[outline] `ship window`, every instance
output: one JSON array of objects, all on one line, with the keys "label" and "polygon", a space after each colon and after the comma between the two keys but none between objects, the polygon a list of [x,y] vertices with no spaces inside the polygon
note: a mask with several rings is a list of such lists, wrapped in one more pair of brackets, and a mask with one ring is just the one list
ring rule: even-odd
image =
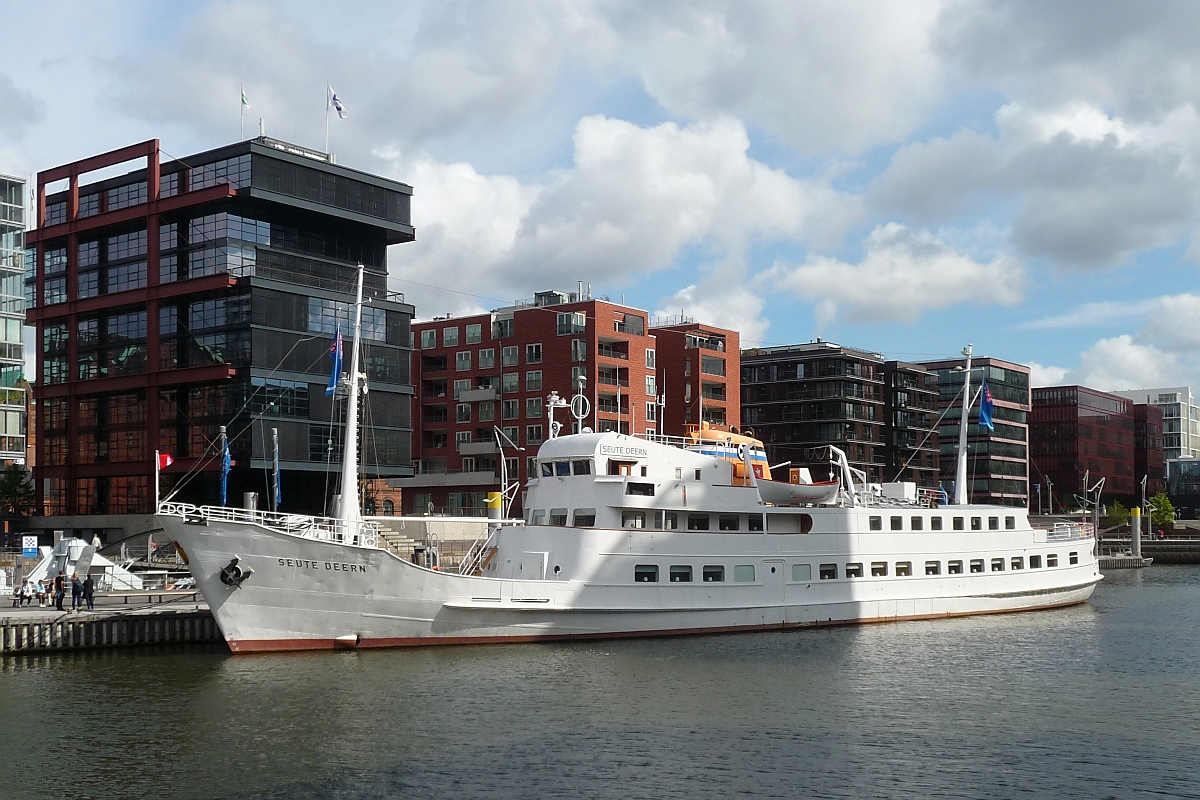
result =
[{"label": "ship window", "polygon": [[791,577],[793,581],[804,582],[811,580],[811,565],[807,563],[792,564]]},{"label": "ship window", "polygon": [[718,522],[718,528],[722,531],[738,531],[740,528],[739,515],[734,515],[720,514]]},{"label": "ship window", "polygon": [[648,473],[648,467],[643,465],[640,469],[640,477],[647,477]]},{"label": "ship window", "polygon": [[546,520],[546,509],[536,509],[532,511],[530,519],[530,524],[535,525],[544,525]]},{"label": "ship window", "polygon": [[930,529],[937,531],[943,530],[943,518],[939,516],[934,516],[930,518]]},{"label": "ship window", "polygon": [[988,517],[988,530],[1000,530],[1000,522],[999,517]]},{"label": "ship window", "polygon": [[675,477],[678,481],[682,479],[682,468],[675,468]]},{"label": "ship window", "polygon": [[590,460],[577,460],[572,462],[572,471],[574,475],[586,475],[591,474],[591,464]]},{"label": "ship window", "polygon": [[1005,516],[1005,528],[1009,530],[1014,530],[1016,527],[1015,517],[1011,516]]},{"label": "ship window", "polygon": [[895,574],[900,577],[907,577],[912,575],[912,567],[911,562],[904,561],[906,562],[897,562],[895,568]]},{"label": "ship window", "polygon": [[927,561],[925,564],[925,575],[939,575],[941,570],[941,565],[939,561]]},{"label": "ship window", "polygon": [[725,578],[725,574],[724,567],[720,565],[707,565],[703,567],[702,574],[703,582],[724,582]]},{"label": "ship window", "polygon": [[554,468],[552,462],[543,462],[541,465],[541,475],[545,477],[552,477],[554,474]]},{"label": "ship window", "polygon": [[848,563],[845,567],[845,573],[847,578],[862,578],[864,574],[862,563]]},{"label": "ship window", "polygon": [[991,561],[991,571],[1004,571],[1004,558],[993,558]]},{"label": "ship window", "polygon": [[750,531],[761,532],[764,530],[763,521],[763,516],[759,514],[750,514],[747,520],[748,524],[747,529]]},{"label": "ship window", "polygon": [[1029,558],[1029,567],[1032,569],[1036,569],[1041,568],[1041,555],[1031,555]]},{"label": "ship window", "polygon": [[911,530],[918,531],[923,530],[923,518],[919,516],[913,516],[910,520]]},{"label": "ship window", "polygon": [[972,559],[970,562],[970,573],[984,573],[984,563],[983,559]]},{"label": "ship window", "polygon": [[622,528],[640,529],[645,527],[645,513],[640,511],[624,511],[622,514]]},{"label": "ship window", "polygon": [[657,565],[635,565],[634,574],[634,578],[635,582],[658,582],[659,576],[659,569]]},{"label": "ship window", "polygon": [[881,516],[871,516],[869,519],[869,529],[873,531],[878,531],[882,530],[882,520]]},{"label": "ship window", "polygon": [[699,481],[700,480],[702,479],[702,470],[700,469],[696,469],[695,472],[695,480]]},{"label": "ship window", "polygon": [[838,568],[836,564],[821,564],[819,567],[819,576],[821,580],[834,579],[838,578]]},{"label": "ship window", "polygon": [[755,578],[754,565],[736,565],[734,568],[734,582],[754,582]]},{"label": "ship window", "polygon": [[884,577],[888,575],[888,566],[887,562],[872,562],[871,567],[871,573],[872,577]]},{"label": "ship window", "polygon": [[1057,554],[1047,554],[1047,567],[1058,567],[1058,558]]},{"label": "ship window", "polygon": [[971,517],[971,530],[975,531],[982,530],[982,517]]},{"label": "ship window", "polygon": [[663,512],[659,511],[655,513],[655,529],[673,530],[678,528],[677,514],[674,512]]},{"label": "ship window", "polygon": [[550,525],[565,526],[567,521],[567,508],[552,508],[550,511]]},{"label": "ship window", "polygon": [[669,581],[673,583],[680,582],[692,582],[693,574],[691,565],[674,565],[669,568]]},{"label": "ship window", "polygon": [[1023,569],[1024,565],[1024,561],[1023,557],[1012,557],[1011,562],[1011,568],[1014,570],[1018,570]]},{"label": "ship window", "polygon": [[1069,552],[1069,565],[1078,565],[1078,552]]},{"label": "ship window", "polygon": [[947,563],[947,574],[962,574],[963,570],[963,562],[960,560],[952,560]]},{"label": "ship window", "polygon": [[626,486],[626,494],[633,496],[654,496],[654,484],[649,483],[629,482]]},{"label": "ship window", "polygon": [[687,526],[688,530],[699,531],[706,531],[710,529],[710,522],[708,514],[693,514],[688,514]]},{"label": "ship window", "polygon": [[800,514],[800,532],[803,534],[807,534],[812,530],[813,524],[813,518],[808,514]]},{"label": "ship window", "polygon": [[903,529],[903,518],[899,516],[891,516],[890,519],[890,529],[894,531]]},{"label": "ship window", "polygon": [[575,510],[574,515],[574,520],[573,525],[576,527],[589,527],[595,525],[596,515],[596,508],[580,508]]},{"label": "ship window", "polygon": [[952,528],[959,531],[964,530],[964,517],[953,517],[953,521]]},{"label": "ship window", "polygon": [[566,461],[558,461],[554,463],[556,476],[565,476],[570,475],[570,462]]}]

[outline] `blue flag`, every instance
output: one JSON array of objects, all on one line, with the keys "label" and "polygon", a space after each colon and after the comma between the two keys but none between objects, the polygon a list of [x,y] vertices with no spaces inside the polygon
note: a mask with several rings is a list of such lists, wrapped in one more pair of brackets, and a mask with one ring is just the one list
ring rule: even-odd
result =
[{"label": "blue flag", "polygon": [[220,502],[222,506],[227,505],[227,485],[228,477],[231,467],[231,457],[227,438],[223,440],[223,447],[220,492]]},{"label": "blue flag", "polygon": [[343,358],[343,339],[339,327],[335,340],[330,350],[330,355],[333,363],[330,378],[325,391],[326,396],[335,394],[342,370]]},{"label": "blue flag", "polygon": [[981,427],[985,427],[994,432],[993,413],[993,400],[992,395],[984,378],[981,388],[981,394],[979,418],[979,423]]}]

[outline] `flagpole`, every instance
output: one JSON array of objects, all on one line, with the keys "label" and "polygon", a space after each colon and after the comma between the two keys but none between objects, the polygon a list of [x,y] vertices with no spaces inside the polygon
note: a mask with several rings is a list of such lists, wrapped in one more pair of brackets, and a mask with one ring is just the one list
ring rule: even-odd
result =
[{"label": "flagpole", "polygon": [[241,93],[239,101],[240,114],[239,127],[239,141],[244,141],[244,116],[245,104],[244,100],[245,96],[244,88],[244,84],[240,85]]},{"label": "flagpole", "polygon": [[332,91],[331,86],[327,83],[327,98],[325,124],[325,152],[329,153],[329,125],[330,97]]},{"label": "flagpole", "polygon": [[272,499],[272,510],[277,512],[281,500],[280,479],[279,445],[278,434],[278,428],[272,427],[273,447],[274,475],[274,489]]}]

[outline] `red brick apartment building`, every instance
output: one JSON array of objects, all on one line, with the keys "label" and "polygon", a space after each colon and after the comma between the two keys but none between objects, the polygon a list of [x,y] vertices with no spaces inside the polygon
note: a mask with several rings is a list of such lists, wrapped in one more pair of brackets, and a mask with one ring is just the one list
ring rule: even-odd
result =
[{"label": "red brick apartment building", "polygon": [[[416,437],[413,444],[418,470],[414,478],[389,481],[403,488],[405,513],[475,513],[482,509],[487,493],[499,490],[503,465],[509,479],[523,486],[539,445],[551,435],[547,398],[552,391],[569,402],[583,377],[588,413],[582,424],[602,432],[683,435],[685,424],[701,420],[737,425],[740,419],[738,334],[676,317],[655,329],[646,311],[576,293],[545,291],[528,300],[483,314],[413,323]],[[575,422],[568,408],[555,410],[553,419],[569,433]],[[520,512],[521,499],[518,493],[511,512]]]}]

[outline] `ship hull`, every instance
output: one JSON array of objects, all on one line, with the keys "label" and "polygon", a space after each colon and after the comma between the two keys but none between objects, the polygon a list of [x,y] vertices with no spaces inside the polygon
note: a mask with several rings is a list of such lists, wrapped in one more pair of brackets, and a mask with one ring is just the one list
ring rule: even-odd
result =
[{"label": "ship hull", "polygon": [[[159,520],[186,553],[191,571],[233,653],[321,649],[445,645],[699,634],[937,618],[1034,610],[1085,602],[1099,580],[1090,540],[1068,545],[994,535],[955,541],[950,534],[825,536],[704,535],[641,531],[517,528],[505,531],[505,552],[525,555],[507,559],[495,577],[462,575],[423,568],[382,549],[341,544],[283,533],[250,523],[189,524],[177,516]],[[1060,554],[1065,566],[1021,573],[922,575],[820,580],[818,562],[912,561],[920,572],[924,553],[954,554],[956,545],[964,561],[977,554]],[[576,557],[565,574],[581,575],[578,579],[555,579],[550,567],[566,542]],[[636,564],[662,563],[662,583],[629,583]],[[221,570],[234,559],[253,572],[236,587],[221,581]],[[695,582],[671,583],[665,571],[674,563],[696,565]],[[729,565],[721,582],[702,582],[700,568],[709,562]],[[813,562],[810,578],[796,581],[795,562]],[[753,579],[734,581],[734,567],[752,567]],[[1067,549],[1086,550],[1077,565],[1066,565]]]}]

